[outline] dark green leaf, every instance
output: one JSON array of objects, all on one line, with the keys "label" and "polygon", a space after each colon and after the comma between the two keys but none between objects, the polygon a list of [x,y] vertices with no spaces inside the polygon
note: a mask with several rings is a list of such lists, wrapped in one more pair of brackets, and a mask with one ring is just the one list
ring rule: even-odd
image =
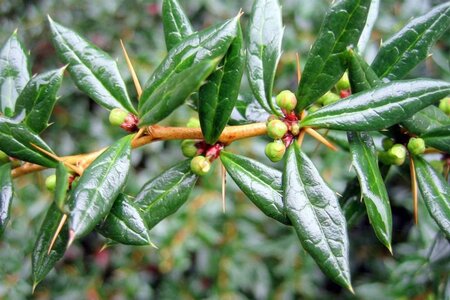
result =
[{"label": "dark green leaf", "polygon": [[117,64],[109,55],[73,31],[55,22],[49,16],[49,20],[53,43],[60,58],[67,65],[67,69],[75,82],[79,89],[85,92],[90,97],[100,105],[108,109],[122,108],[132,113],[137,114],[131,102],[124,82],[119,72]]},{"label": "dark green leaf", "polygon": [[447,30],[450,25],[450,3],[448,2],[435,8],[423,16],[413,20],[394,36],[382,45],[375,59],[372,64],[372,67],[380,78],[387,78],[391,80],[397,80],[402,78],[420,62],[428,56],[430,48],[443,33]]},{"label": "dark green leaf", "polygon": [[378,77],[373,70],[359,54],[352,50],[348,50],[348,68],[349,80],[351,85],[351,89],[353,93],[357,93],[373,88],[382,83]]},{"label": "dark green leaf", "polygon": [[0,150],[6,153],[10,156],[21,160],[41,165],[47,167],[55,167],[58,163],[51,158],[46,156],[31,145],[34,144],[52,153],[52,151],[41,138],[24,125],[4,117],[0,116]]},{"label": "dark green leaf", "polygon": [[167,81],[183,71],[194,65],[196,65],[203,61],[209,61],[222,58],[227,51],[232,41],[236,38],[239,20],[238,16],[221,24],[214,26],[193,34],[188,37],[171,49],[166,57],[152,75],[145,85],[144,89],[139,102],[139,111],[142,116],[144,111],[148,111],[148,105],[147,103],[154,93],[163,85],[167,85]]},{"label": "dark green leaf", "polygon": [[104,237],[108,238],[120,243],[130,245],[147,245],[152,244],[149,237],[146,225],[138,210],[133,203],[131,197],[124,194],[119,194],[118,198],[115,201],[106,219],[97,229]]},{"label": "dark green leaf", "polygon": [[68,228],[67,223],[64,225],[55,242],[49,254],[48,251],[53,237],[56,232],[62,218],[63,214],[54,203],[53,203],[48,210],[44,220],[39,231],[32,254],[32,269],[33,285],[36,286],[41,281],[42,281],[54,266],[63,256],[67,247],[68,241]]},{"label": "dark green leaf", "polygon": [[142,108],[140,112],[141,113],[139,125],[142,126],[155,124],[168,116],[178,107],[183,104],[186,99],[195,91],[199,89],[206,79],[214,70],[219,62],[219,58],[212,60],[203,60],[203,61],[193,65],[179,73],[173,75],[156,90],[154,92],[148,99],[146,103]]},{"label": "dark green leaf", "polygon": [[222,162],[228,173],[243,192],[264,214],[286,225],[291,225],[287,217],[285,211],[282,196],[282,174],[277,170],[251,159],[238,155],[222,151],[220,157]]},{"label": "dark green leaf", "polygon": [[0,166],[0,237],[2,236],[9,221],[10,217],[10,213],[13,196],[13,185],[11,175],[11,165],[8,163]]},{"label": "dark green leaf", "polygon": [[448,126],[442,126],[426,132],[425,134],[421,135],[421,138],[423,138],[427,146],[430,146],[443,151],[447,153],[450,153],[450,125],[446,125]]},{"label": "dark green leaf", "polygon": [[17,37],[17,31],[15,31],[3,46],[0,52],[0,112],[9,117],[13,117],[16,100],[30,78],[29,58],[26,51],[20,42]]},{"label": "dark green leaf", "polygon": [[50,71],[33,77],[25,87],[17,99],[15,111],[18,113],[25,111],[26,116],[23,122],[36,133],[41,133],[47,126],[55,104],[57,99],[57,93],[61,85],[65,68],[64,67],[57,70]]},{"label": "dark green leaf", "polygon": [[301,123],[302,126],[309,126],[342,130],[356,131],[373,130],[380,130],[395,124],[411,116],[418,111],[432,104],[450,93],[450,84],[442,81],[423,79],[398,81],[380,85],[372,89],[356,94],[325,107],[307,116]]},{"label": "dark green leaf", "polygon": [[281,46],[284,28],[282,22],[281,8],[277,0],[255,0],[253,6],[249,24],[249,29],[247,41],[247,75],[249,79],[249,83],[253,93],[260,104],[264,108],[268,111],[276,112],[272,99],[272,92],[276,69],[281,55]]},{"label": "dark green leaf", "polygon": [[284,199],[287,216],[292,223],[297,234],[305,250],[312,256],[324,273],[337,283],[351,290],[351,285],[348,256],[348,240],[345,217],[342,212],[335,192],[328,187],[311,161],[301,150],[295,141],[288,149],[283,176]]},{"label": "dark green leaf", "polygon": [[56,170],[56,180],[54,196],[54,201],[56,205],[61,212],[66,213],[67,213],[67,209],[65,207],[66,198],[68,189],[69,189],[69,175],[70,175],[64,164],[60,162],[57,167]]},{"label": "dark green leaf", "polygon": [[362,204],[360,194],[361,196],[361,191],[358,179],[356,176],[355,178],[347,182],[346,188],[342,194],[342,198],[339,198],[340,205],[344,214],[345,218],[347,222],[347,228],[351,228],[355,226],[365,214],[365,210]]},{"label": "dark green leaf", "polygon": [[121,139],[104,151],[99,157],[94,160],[84,172],[70,196],[70,220],[69,222],[71,234],[74,238],[82,237],[91,231],[109,212],[115,200],[125,185],[130,165],[131,140],[133,136],[131,135]]},{"label": "dark green leaf", "polygon": [[413,159],[419,188],[428,210],[430,214],[445,234],[447,238],[450,238],[450,188],[447,181],[424,159],[419,156],[414,156]]},{"label": "dark green leaf", "polygon": [[392,230],[392,215],[388,195],[385,184],[378,167],[378,158],[376,149],[372,139],[367,133],[361,132],[348,132],[348,138],[353,160],[353,165],[356,171],[360,184],[363,197],[367,210],[370,222],[379,240],[392,252],[391,244]]},{"label": "dark green leaf", "polygon": [[331,89],[344,73],[346,68],[345,57],[345,53],[348,46],[357,44],[361,33],[363,31],[371,2],[370,0],[344,0],[340,1],[335,1],[325,19],[323,23],[317,39],[309,53],[299,86],[297,92],[297,97],[299,101],[296,110],[301,111]]},{"label": "dark green leaf", "polygon": [[162,19],[164,27],[164,30],[166,45],[168,51],[181,42],[185,38],[193,33],[194,31],[190,22],[177,0],[163,0],[162,9]]},{"label": "dark green leaf", "polygon": [[215,143],[226,126],[236,102],[238,96],[243,70],[244,56],[242,48],[243,44],[242,33],[239,25],[238,36],[232,43],[226,55],[216,71],[210,75],[205,84],[200,88],[199,95],[198,109],[200,122],[204,139],[207,143],[211,144]]},{"label": "dark green leaf", "polygon": [[136,206],[142,211],[141,215],[143,216],[148,228],[151,229],[162,220],[175,212],[186,202],[191,191],[198,177],[192,173],[190,169],[190,160],[185,160],[162,173],[144,185],[138,194],[135,200]]},{"label": "dark green leaf", "polygon": [[410,133],[417,135],[421,135],[429,131],[443,126],[450,125],[450,119],[445,113],[435,106],[430,106],[415,114],[410,118],[407,119],[402,122],[402,125],[407,128]]}]

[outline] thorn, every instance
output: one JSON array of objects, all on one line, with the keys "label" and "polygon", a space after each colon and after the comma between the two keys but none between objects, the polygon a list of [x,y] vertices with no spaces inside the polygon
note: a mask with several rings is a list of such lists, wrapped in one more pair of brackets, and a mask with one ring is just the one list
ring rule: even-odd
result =
[{"label": "thorn", "polygon": [[70,229],[69,232],[69,239],[67,247],[68,249],[71,246],[75,239],[75,231],[72,229]]},{"label": "thorn", "polygon": [[237,16],[238,20],[239,19],[243,16],[241,15],[244,15],[243,9],[241,8],[238,13]]},{"label": "thorn", "polygon": [[150,242],[150,246],[154,248],[159,250],[159,247],[156,245],[151,241],[148,242]]},{"label": "thorn", "polygon": [[61,219],[59,224],[53,236],[48,250],[47,253],[49,255],[55,243],[57,238],[63,227],[63,226],[67,219],[67,214],[64,214]]},{"label": "thorn", "polygon": [[141,127],[143,128],[140,128],[136,135],[133,137],[132,142],[133,142],[141,137],[144,133],[146,129],[146,127]]},{"label": "thorn", "polygon": [[313,129],[308,127],[306,127],[305,130],[305,132],[309,134],[314,138],[329,148],[334,151],[337,151],[337,148],[331,143],[323,137],[323,136]]},{"label": "thorn", "polygon": [[226,209],[226,187],[226,172],[225,168],[222,163],[221,165],[221,169],[222,181],[222,205],[223,213],[225,213]]},{"label": "thorn", "polygon": [[347,287],[350,292],[354,295],[355,295],[354,289],[353,288],[351,284],[350,283]]},{"label": "thorn", "polygon": [[[321,144],[320,142],[318,143],[317,144],[312,153],[316,153],[318,150]],[[325,133],[323,134],[323,138],[324,137],[326,138],[329,132],[329,129],[327,129]],[[351,165],[350,168],[352,167]]]},{"label": "thorn", "polygon": [[300,60],[299,54],[297,51],[296,56],[296,60],[297,76],[297,83],[300,83],[301,77]]},{"label": "thorn", "polygon": [[138,100],[141,96],[142,92],[142,88],[133,66],[127,52],[123,42],[121,39],[120,42],[125,58],[126,62],[133,80],[138,97]]},{"label": "thorn", "polygon": [[64,161],[63,159],[52,153],[40,147],[33,143],[29,143],[38,150],[57,161],[62,163],[69,168],[81,176],[83,172],[84,171],[80,168]]},{"label": "thorn", "polygon": [[414,163],[412,156],[410,154],[410,165],[411,185],[412,191],[413,201],[414,221],[417,226],[418,223],[418,194],[417,183],[416,174],[415,170]]},{"label": "thorn", "polygon": [[32,293],[33,295],[38,284],[38,282],[33,282],[32,291]]},{"label": "thorn", "polygon": [[335,192],[338,196],[342,198],[343,196],[343,195],[337,192]]},{"label": "thorn", "polygon": [[105,243],[100,249],[98,253],[101,253],[102,252],[109,247],[109,244],[107,243]]},{"label": "thorn", "polygon": [[392,256],[393,256],[393,252],[391,244],[389,244],[386,246]]},{"label": "thorn", "polygon": [[298,141],[297,141],[299,146],[301,147],[305,136],[305,132],[306,133],[304,129],[303,128],[300,132],[299,136],[298,137]]}]

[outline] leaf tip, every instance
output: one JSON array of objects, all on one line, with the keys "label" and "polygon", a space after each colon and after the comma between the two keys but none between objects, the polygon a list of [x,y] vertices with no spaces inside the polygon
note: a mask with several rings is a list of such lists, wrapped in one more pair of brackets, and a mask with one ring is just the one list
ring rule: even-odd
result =
[{"label": "leaf tip", "polygon": [[393,253],[392,246],[389,242],[386,246],[389,251],[391,255],[392,257],[393,255]]},{"label": "leaf tip", "polygon": [[36,288],[39,283],[40,282],[34,281],[33,283],[32,290],[32,294],[34,294]]},{"label": "leaf tip", "polygon": [[76,236],[76,234],[74,230],[72,229],[70,229],[69,232],[69,238],[67,246],[67,248],[71,248],[70,247],[74,241]]},{"label": "leaf tip", "polygon": [[347,289],[354,295],[355,295],[355,292],[351,284],[350,283],[347,285]]}]

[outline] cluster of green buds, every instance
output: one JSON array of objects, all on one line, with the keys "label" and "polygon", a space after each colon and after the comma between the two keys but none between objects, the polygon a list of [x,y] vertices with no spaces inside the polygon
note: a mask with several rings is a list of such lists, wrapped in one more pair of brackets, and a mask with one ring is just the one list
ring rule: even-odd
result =
[{"label": "cluster of green buds", "polygon": [[424,153],[426,146],[424,140],[420,138],[410,138],[406,148],[403,144],[396,144],[393,140],[389,138],[385,138],[382,142],[383,147],[385,151],[379,153],[379,157],[381,161],[385,164],[391,164],[399,166],[403,164],[405,161],[408,150],[411,155],[419,155]]},{"label": "cluster of green buds", "polygon": [[446,114],[450,116],[450,97],[445,97],[447,98],[442,99],[439,104],[439,109],[443,111]]},{"label": "cluster of green buds", "polygon": [[115,108],[113,109],[112,109],[109,115],[109,121],[111,125],[115,126],[119,126],[123,129],[129,132],[135,132],[139,130],[138,125],[139,121],[137,117],[135,115],[128,112],[120,108]]},{"label": "cluster of green buds", "polygon": [[349,74],[345,73],[336,84],[334,88],[322,96],[310,107],[308,111],[312,113],[320,109],[321,107],[329,105],[349,96],[351,93],[350,83],[349,80],[348,75]]}]

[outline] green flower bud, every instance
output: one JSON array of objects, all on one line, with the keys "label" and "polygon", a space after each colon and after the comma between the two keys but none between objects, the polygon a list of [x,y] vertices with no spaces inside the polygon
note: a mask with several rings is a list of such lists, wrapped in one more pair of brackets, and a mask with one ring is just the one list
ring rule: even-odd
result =
[{"label": "green flower bud", "polygon": [[45,185],[48,191],[53,192],[55,191],[56,181],[56,175],[51,175],[47,177],[45,181]]},{"label": "green flower bud", "polygon": [[10,160],[9,161],[9,156],[7,154],[0,150],[0,164],[3,164],[9,162]]},{"label": "green flower bud", "polygon": [[186,125],[189,128],[200,128],[200,123],[199,119],[193,117],[189,119]]},{"label": "green flower bud", "polygon": [[442,111],[448,115],[450,115],[450,97],[448,97],[441,100],[440,99],[439,107]]},{"label": "green flower bud", "polygon": [[206,157],[202,156],[196,156],[191,160],[190,167],[191,167],[191,171],[197,175],[202,176],[208,173],[210,169],[211,165],[209,161]]},{"label": "green flower bud", "polygon": [[300,132],[300,127],[299,123],[295,123],[291,125],[291,131],[292,135],[297,136]]},{"label": "green flower bud", "polygon": [[387,151],[393,147],[394,145],[394,141],[390,138],[384,138],[382,141],[382,146],[385,151]]},{"label": "green flower bud", "polygon": [[321,107],[320,105],[314,104],[308,109],[309,114],[310,113],[312,113],[319,110]]},{"label": "green flower bud", "polygon": [[406,154],[407,152],[406,147],[401,144],[395,144],[388,152],[389,155],[392,159],[392,163],[398,166],[402,165],[404,162],[406,158]]},{"label": "green flower bud", "polygon": [[277,105],[282,109],[283,109],[289,112],[295,109],[295,108],[297,104],[297,100],[295,94],[288,90],[284,90],[277,95],[276,100]]},{"label": "green flower bud", "polygon": [[287,133],[288,129],[287,125],[282,121],[280,120],[271,120],[267,126],[267,132],[268,136],[274,139],[280,139]]},{"label": "green flower bud", "polygon": [[283,142],[278,140],[267,144],[265,148],[265,153],[268,158],[273,162],[277,162],[281,160],[283,157],[286,151],[286,147],[283,143]]},{"label": "green flower bud", "polygon": [[196,142],[193,140],[184,140],[183,142],[182,140],[181,146],[182,152],[184,156],[189,158],[194,157],[197,153],[197,148],[195,145]]},{"label": "green flower bud", "polygon": [[346,90],[350,88],[350,84],[347,72],[340,78],[341,79],[337,82],[336,87],[339,90]]},{"label": "green flower bud", "polygon": [[317,100],[318,103],[323,105],[324,106],[334,103],[340,100],[340,96],[330,91],[328,92]]},{"label": "green flower bud", "polygon": [[407,147],[411,154],[416,155],[423,154],[425,151],[426,145],[425,147],[425,142],[423,139],[419,138],[411,138],[408,143]]},{"label": "green flower bud", "polygon": [[266,127],[271,121],[275,120],[278,120],[278,117],[274,115],[271,115],[267,118],[266,123]]},{"label": "green flower bud", "polygon": [[378,157],[381,162],[386,165],[391,165],[393,164],[393,160],[391,156],[390,156],[388,152],[382,151],[378,153]]},{"label": "green flower bud", "polygon": [[111,125],[118,126],[122,125],[124,122],[129,113],[128,112],[123,110],[124,109],[117,108],[115,108],[110,112],[109,117],[109,121]]}]

